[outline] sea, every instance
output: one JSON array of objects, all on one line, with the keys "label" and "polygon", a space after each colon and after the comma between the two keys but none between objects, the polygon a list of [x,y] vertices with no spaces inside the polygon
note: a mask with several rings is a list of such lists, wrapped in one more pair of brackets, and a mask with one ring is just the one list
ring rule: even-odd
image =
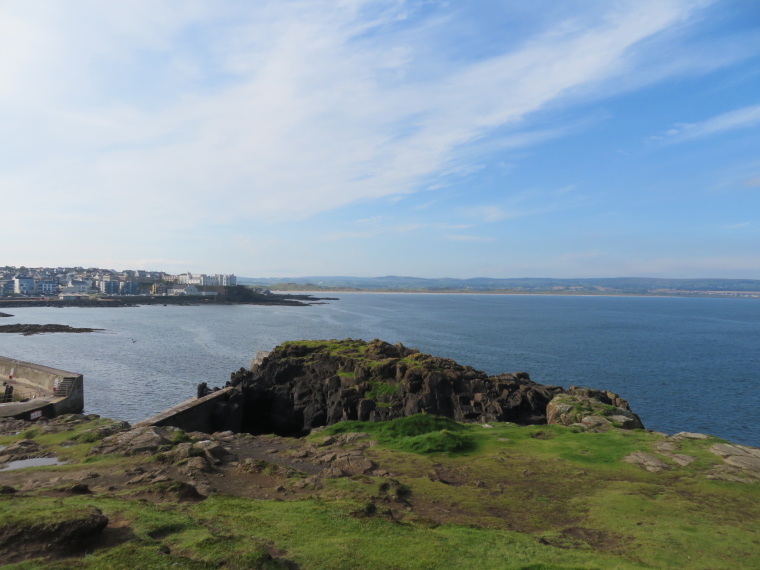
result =
[{"label": "sea", "polygon": [[574,385],[610,390],[626,398],[647,428],[671,434],[682,431],[707,433],[738,443],[760,447],[760,301],[734,298],[636,297],[462,294],[334,293],[336,299],[308,306],[213,305],[209,306],[150,305],[120,308],[6,308],[14,317],[0,319],[0,323],[55,324],[104,329],[100,332],[76,334],[0,335],[0,355],[84,374],[86,412],[131,422],[139,421],[194,396],[199,382],[222,387],[232,372],[249,365],[258,350],[269,350],[288,339],[379,339],[408,346],[492,373],[526,371],[535,382],[566,387]]}]

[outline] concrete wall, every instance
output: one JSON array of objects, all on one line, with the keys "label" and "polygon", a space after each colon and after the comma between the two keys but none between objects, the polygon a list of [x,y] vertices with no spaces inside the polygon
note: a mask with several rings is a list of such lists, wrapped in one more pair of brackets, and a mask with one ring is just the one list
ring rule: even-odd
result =
[{"label": "concrete wall", "polygon": [[65,414],[78,413],[84,411],[84,400],[83,379],[83,375],[77,375],[73,378],[73,382],[66,396],[61,398],[57,398],[52,401],[50,405],[52,408],[52,414],[47,413],[43,407],[43,416],[48,417],[53,417]]},{"label": "concrete wall", "polygon": [[[36,419],[41,416],[52,417],[63,414],[82,412],[84,404],[83,375],[0,356],[0,381],[11,377],[20,385],[26,384],[42,388],[50,393],[50,397],[41,398],[37,401],[32,401],[12,405],[18,407],[18,413],[12,415],[21,419]],[[66,379],[70,379],[72,383],[67,395],[63,397],[56,397],[52,390],[57,379],[61,383]],[[4,407],[11,414],[11,408]]]},{"label": "concrete wall", "polygon": [[81,375],[74,373],[48,367],[4,357],[0,357],[0,379],[6,379],[12,375],[14,380],[19,382],[28,383],[52,391],[55,380],[63,381],[64,378],[75,377],[81,378]]},{"label": "concrete wall", "polygon": [[[220,405],[226,404],[236,389],[230,386],[210,394],[202,398],[188,400],[154,416],[137,423],[134,427],[147,426],[172,426],[180,428],[186,431],[200,431],[206,433],[212,433],[219,430],[215,420],[215,415]],[[225,426],[234,431],[239,431],[240,425]]]}]

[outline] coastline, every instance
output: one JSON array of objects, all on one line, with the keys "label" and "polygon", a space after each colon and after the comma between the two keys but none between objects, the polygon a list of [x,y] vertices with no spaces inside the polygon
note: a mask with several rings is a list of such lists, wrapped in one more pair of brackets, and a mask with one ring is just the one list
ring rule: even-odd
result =
[{"label": "coastline", "polygon": [[23,299],[0,299],[0,309],[11,308],[40,307],[62,307],[101,308],[133,307],[148,305],[170,305],[193,306],[216,305],[264,305],[287,306],[306,306],[322,303],[336,298],[318,297],[303,293],[297,294],[283,294],[261,295],[257,298],[241,300],[202,296],[179,296],[175,297],[147,296],[104,297],[81,300],[66,300],[37,298]]},{"label": "coastline", "polygon": [[[574,292],[548,291],[534,292],[503,290],[485,291],[457,290],[400,290],[396,289],[380,290],[360,290],[347,288],[319,290],[307,289],[290,291],[312,295],[321,295],[329,293],[370,294],[416,294],[439,295],[483,295],[506,296],[551,296],[574,297],[630,297],[653,298],[695,298],[760,299],[760,292],[744,293],[735,295],[717,294],[675,293],[671,294],[657,293],[642,293],[608,292],[592,293],[587,292],[579,293]],[[275,290],[279,294],[284,291]]]}]

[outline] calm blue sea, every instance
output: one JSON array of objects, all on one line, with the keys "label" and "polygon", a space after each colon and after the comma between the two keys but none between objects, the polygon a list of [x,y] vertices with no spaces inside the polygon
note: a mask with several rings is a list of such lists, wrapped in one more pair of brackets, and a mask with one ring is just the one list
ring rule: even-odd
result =
[{"label": "calm blue sea", "polygon": [[135,422],[193,396],[200,380],[222,386],[232,371],[247,365],[257,350],[267,350],[285,340],[324,338],[380,338],[453,359],[489,373],[528,371],[534,381],[565,386],[582,385],[616,391],[628,400],[648,428],[669,432],[697,431],[760,447],[760,301],[737,299],[400,294],[353,294],[336,294],[341,300],[307,307],[223,306],[152,306],[110,309],[54,308],[10,309],[15,317],[0,319],[0,323],[51,323],[102,328],[106,331],[92,334],[0,335],[0,355],[84,373],[87,412]]}]

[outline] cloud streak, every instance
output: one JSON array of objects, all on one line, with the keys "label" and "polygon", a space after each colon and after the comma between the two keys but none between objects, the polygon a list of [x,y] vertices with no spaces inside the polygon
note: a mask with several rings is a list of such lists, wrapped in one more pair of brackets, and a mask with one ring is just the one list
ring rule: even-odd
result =
[{"label": "cloud streak", "polygon": [[[559,103],[573,89],[615,78],[627,53],[643,40],[682,22],[694,11],[693,2],[625,2],[609,7],[602,18],[578,15],[574,23],[541,21],[540,31],[520,44],[475,60],[455,61],[424,48],[447,33],[447,19],[416,18],[406,3],[370,1],[328,2],[201,3],[137,2],[126,5],[73,2],[42,17],[34,8],[3,5],[0,20],[14,32],[5,38],[4,60],[0,63],[2,115],[7,132],[0,182],[11,196],[4,206],[12,211],[23,207],[23,196],[40,196],[39,211],[50,216],[70,210],[110,224],[139,219],[142,224],[186,229],[244,219],[267,220],[303,218],[357,201],[416,192],[425,182],[451,172],[467,172],[479,166],[460,163],[462,148],[505,127],[518,128],[534,111]],[[504,145],[536,144],[545,133],[505,133]],[[702,127],[714,131],[742,120],[737,115]],[[194,25],[202,21],[208,26],[204,35],[193,36]]]},{"label": "cloud streak", "polygon": [[723,132],[754,127],[760,124],[760,104],[741,108],[712,117],[700,123],[678,123],[662,135],[654,138],[661,140],[665,139],[674,142],[682,142],[706,137],[723,133]]}]

